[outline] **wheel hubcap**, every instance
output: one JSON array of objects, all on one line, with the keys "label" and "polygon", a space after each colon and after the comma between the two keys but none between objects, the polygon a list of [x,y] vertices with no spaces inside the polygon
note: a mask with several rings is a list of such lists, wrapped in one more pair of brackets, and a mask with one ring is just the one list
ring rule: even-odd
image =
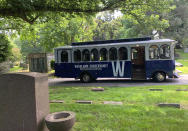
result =
[{"label": "wheel hubcap", "polygon": [[159,81],[163,81],[164,79],[164,75],[163,75],[160,73],[157,74],[157,78]]},{"label": "wheel hubcap", "polygon": [[83,78],[84,81],[87,82],[90,80],[90,76],[88,75],[84,75]]}]

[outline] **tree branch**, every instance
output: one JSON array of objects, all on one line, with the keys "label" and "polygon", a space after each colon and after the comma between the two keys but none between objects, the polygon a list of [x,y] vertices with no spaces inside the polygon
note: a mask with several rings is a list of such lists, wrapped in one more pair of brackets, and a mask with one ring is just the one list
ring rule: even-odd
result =
[{"label": "tree branch", "polygon": [[50,4],[44,5],[38,4],[38,5],[34,3],[31,5],[32,9],[31,11],[31,8],[27,8],[15,7],[12,5],[12,7],[0,7],[0,16],[7,17],[13,16],[14,17],[18,17],[31,24],[33,24],[39,16],[36,17],[32,19],[29,19],[26,14],[29,14],[39,12],[57,12],[74,13],[95,13],[103,11],[112,10],[116,9],[121,6],[120,5],[121,2],[125,2],[127,0],[116,0],[112,2],[110,2],[103,7],[101,6],[100,8],[100,6],[93,8],[93,9],[89,7],[85,9],[79,8],[74,8],[74,5],[70,7],[67,6],[61,3],[60,5],[57,3],[54,4],[56,5],[48,5]]}]

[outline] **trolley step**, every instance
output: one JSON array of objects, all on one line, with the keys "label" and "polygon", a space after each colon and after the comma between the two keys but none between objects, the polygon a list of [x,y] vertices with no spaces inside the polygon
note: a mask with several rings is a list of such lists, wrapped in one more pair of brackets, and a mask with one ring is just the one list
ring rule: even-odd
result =
[{"label": "trolley step", "polygon": [[133,73],[132,76],[132,80],[146,80],[146,74],[144,73],[138,72],[140,73]]}]

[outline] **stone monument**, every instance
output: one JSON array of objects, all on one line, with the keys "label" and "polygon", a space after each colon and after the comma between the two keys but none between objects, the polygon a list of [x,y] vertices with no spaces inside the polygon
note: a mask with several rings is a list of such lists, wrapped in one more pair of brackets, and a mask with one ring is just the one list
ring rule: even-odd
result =
[{"label": "stone monument", "polygon": [[29,69],[30,72],[34,72],[47,73],[48,71],[47,55],[46,53],[45,53],[32,53],[28,55]]},{"label": "stone monument", "polygon": [[49,104],[48,83],[48,79],[47,75],[39,73],[33,73],[13,73],[0,75],[0,131],[48,131],[48,130],[44,122],[44,120],[45,116],[49,114]]}]

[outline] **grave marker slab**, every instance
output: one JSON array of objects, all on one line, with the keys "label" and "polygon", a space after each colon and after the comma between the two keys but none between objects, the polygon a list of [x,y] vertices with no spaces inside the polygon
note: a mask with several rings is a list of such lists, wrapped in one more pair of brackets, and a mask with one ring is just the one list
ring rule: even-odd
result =
[{"label": "grave marker slab", "polygon": [[180,108],[180,104],[176,103],[159,103],[158,106],[161,107],[169,107]]},{"label": "grave marker slab", "polygon": [[76,103],[85,104],[92,104],[92,101],[81,100],[77,100]]},{"label": "grave marker slab", "polygon": [[116,105],[123,105],[123,103],[122,102],[112,101],[104,101],[103,104],[107,104]]},{"label": "grave marker slab", "polygon": [[64,101],[62,100],[51,100],[50,103],[64,103]]},{"label": "grave marker slab", "polygon": [[188,91],[188,89],[178,89],[175,91]]},{"label": "grave marker slab", "polygon": [[148,89],[151,91],[163,91],[163,89]]},{"label": "grave marker slab", "polygon": [[92,91],[104,91],[104,88],[92,88]]}]

